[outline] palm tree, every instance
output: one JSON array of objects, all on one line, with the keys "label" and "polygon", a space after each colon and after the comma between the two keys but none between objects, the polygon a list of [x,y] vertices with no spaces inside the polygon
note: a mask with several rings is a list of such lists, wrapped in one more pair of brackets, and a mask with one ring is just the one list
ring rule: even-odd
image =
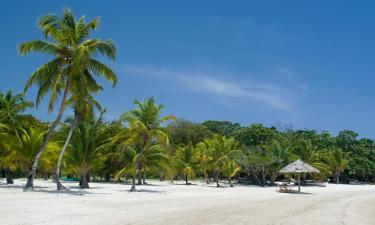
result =
[{"label": "palm tree", "polygon": [[28,118],[21,114],[23,112],[28,108],[32,107],[33,103],[25,100],[23,94],[19,94],[13,95],[13,92],[10,90],[5,93],[0,93],[0,152],[0,164],[5,168],[5,172],[8,185],[13,183],[11,176],[11,170],[15,168],[15,155],[16,153],[13,148],[11,142],[17,133],[17,130],[21,129],[26,126],[26,122]]},{"label": "palm tree", "polygon": [[122,159],[125,165],[120,171],[118,171],[115,177],[115,180],[120,180],[122,176],[127,175],[131,175],[132,179],[132,186],[130,190],[130,192],[134,192],[136,190],[135,187],[135,182],[137,170],[137,166],[136,165],[139,155],[139,150],[136,149],[131,147],[129,147],[123,150],[122,153]]},{"label": "palm tree", "polygon": [[143,162],[148,165],[150,169],[155,171],[160,168],[164,166],[166,161],[167,161],[167,157],[164,150],[162,146],[158,144],[151,146],[147,151],[143,152],[139,145],[135,145],[127,146],[125,143],[127,142],[123,142],[118,145],[120,149],[124,165],[124,166],[121,170],[117,172],[115,179],[119,180],[122,176],[127,175],[131,175],[132,179],[132,184],[130,192],[136,191],[135,186],[135,180],[138,172],[137,163],[139,161]]},{"label": "palm tree", "polygon": [[4,124],[0,124],[0,164],[3,169],[4,167],[6,179],[7,184],[13,184],[13,180],[11,176],[11,171],[16,168],[15,167],[15,163],[16,153],[12,147],[12,144],[11,139],[12,141],[14,135],[11,135],[9,131],[9,127],[8,126]]},{"label": "palm tree", "polygon": [[[327,164],[323,161],[326,156],[325,151],[319,149],[309,140],[301,140],[294,145],[293,152],[298,158],[307,163],[318,169],[319,169],[320,173],[313,176],[317,176],[317,178],[322,179],[326,178],[327,176],[330,172]],[[303,184],[305,184],[306,178],[306,174],[303,174]]]},{"label": "palm tree", "polygon": [[138,100],[135,100],[134,103],[138,108],[123,114],[120,119],[128,123],[129,128],[125,136],[121,137],[122,133],[118,135],[117,139],[122,139],[125,145],[132,146],[138,146],[140,153],[139,151],[140,156],[137,157],[136,164],[138,180],[138,185],[142,184],[142,174],[144,183],[145,183],[145,173],[148,166],[145,156],[149,150],[150,151],[152,146],[157,145],[163,146],[165,147],[169,145],[169,140],[167,135],[161,125],[164,122],[175,119],[175,116],[170,115],[160,118],[160,114],[162,109],[163,109],[163,105],[157,105],[154,98],[147,98],[142,102]]},{"label": "palm tree", "polygon": [[328,149],[329,152],[327,153],[326,162],[328,165],[333,174],[334,179],[337,184],[340,182],[340,176],[342,172],[346,169],[349,163],[348,155],[340,149],[338,148]]},{"label": "palm tree", "polygon": [[97,120],[93,119],[79,122],[79,123],[72,136],[71,141],[71,151],[68,152],[67,157],[67,164],[71,166],[67,169],[71,172],[80,176],[80,182],[79,186],[82,188],[89,188],[88,179],[90,172],[92,171],[102,163],[103,156],[102,153],[106,143],[108,143],[108,139],[103,137],[102,134],[104,131],[102,120],[102,113]]},{"label": "palm tree", "polygon": [[200,173],[204,176],[206,184],[210,184],[209,183],[208,171],[212,162],[212,158],[210,157],[209,152],[204,142],[199,142],[196,147],[197,151],[198,152],[196,152],[199,163],[199,169]]},{"label": "palm tree", "polygon": [[15,128],[18,126],[21,126],[22,119],[23,117],[19,114],[31,107],[33,107],[33,103],[25,100],[23,94],[19,94],[13,95],[13,92],[10,90],[5,93],[0,93],[0,123],[7,124]]},{"label": "palm tree", "polygon": [[186,185],[191,184],[188,182],[188,178],[191,178],[195,176],[195,171],[197,170],[198,166],[198,160],[197,160],[194,148],[191,143],[188,146],[184,147],[179,147],[176,152],[176,155],[174,161],[174,165],[176,169],[184,175],[185,179]]},{"label": "palm tree", "polygon": [[[74,119],[70,119],[71,124],[70,127],[69,132],[64,145],[60,153],[58,160],[55,179],[56,180],[57,190],[67,189],[61,184],[60,179],[62,160],[64,155],[68,147],[70,140],[77,125],[79,121],[82,121],[86,118],[91,119],[94,115],[94,111],[95,109],[103,113],[104,112],[100,105],[89,93],[90,91],[85,90],[87,92],[75,98],[69,100],[67,104],[73,104],[74,111],[74,115],[75,113]],[[86,87],[82,87],[82,91],[83,90],[87,89],[87,85]],[[81,98],[86,98],[82,102]],[[74,97],[76,96],[71,96]]]},{"label": "palm tree", "polygon": [[236,176],[240,171],[241,169],[239,165],[234,161],[236,160],[231,160],[227,162],[225,166],[225,170],[224,174],[228,177],[228,180],[230,187],[233,187],[232,180],[232,178]]},{"label": "palm tree", "polygon": [[[6,142],[5,147],[3,143],[4,149],[7,149],[9,153],[7,157],[1,158],[2,164],[6,165],[10,168],[15,167],[16,163],[20,166],[22,171],[27,171],[31,168],[39,149],[43,142],[46,131],[41,130],[39,129],[31,128],[28,130],[21,128],[17,129],[14,135],[7,133],[0,133],[0,137],[5,137]],[[58,147],[57,143],[53,142],[49,142],[46,149],[49,153],[49,158],[41,158],[42,169],[43,167],[49,173],[48,169],[51,167],[51,163]],[[9,176],[10,171],[8,168],[7,177],[10,181],[11,179]]]},{"label": "palm tree", "polygon": [[46,40],[35,40],[23,43],[19,45],[19,52],[24,56],[30,52],[38,52],[53,56],[53,59],[40,67],[34,72],[31,75],[25,86],[25,92],[33,85],[39,86],[36,102],[38,106],[48,92],[50,96],[48,107],[49,111],[52,111],[58,96],[62,93],[61,101],[57,117],[51,126],[38,153],[33,165],[29,173],[27,183],[25,187],[27,189],[33,187],[33,180],[39,161],[46,146],[53,132],[61,121],[67,102],[69,94],[76,97],[81,96],[83,87],[88,87],[89,90],[101,91],[101,87],[94,78],[94,74],[107,80],[113,85],[117,83],[117,78],[114,72],[106,65],[94,58],[97,54],[101,54],[111,59],[115,60],[116,49],[114,44],[110,40],[88,39],[91,31],[97,29],[99,22],[99,18],[96,18],[86,23],[84,16],[76,20],[71,10],[65,9],[62,16],[50,15],[43,16],[39,21],[39,27],[46,37]]},{"label": "palm tree", "polygon": [[215,175],[215,178],[217,187],[220,187],[219,182],[219,175],[224,171],[226,163],[233,159],[236,155],[240,153],[239,143],[233,138],[228,138],[224,136],[218,135],[214,135],[212,139],[208,139],[204,141],[204,143],[208,151],[210,156],[212,159],[212,168]]},{"label": "palm tree", "polygon": [[298,157],[291,153],[291,151],[290,142],[286,139],[280,138],[282,139],[276,139],[272,141],[265,146],[265,152],[271,157],[269,157],[272,161],[267,165],[268,172],[270,176],[272,186],[275,182],[277,177],[278,177],[280,169],[288,164],[289,161],[295,161]]}]

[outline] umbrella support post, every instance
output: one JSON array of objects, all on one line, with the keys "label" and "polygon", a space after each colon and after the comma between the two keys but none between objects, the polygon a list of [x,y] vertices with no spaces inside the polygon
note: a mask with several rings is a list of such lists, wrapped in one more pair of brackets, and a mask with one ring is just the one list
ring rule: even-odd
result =
[{"label": "umbrella support post", "polygon": [[300,173],[298,173],[298,193],[300,193]]}]

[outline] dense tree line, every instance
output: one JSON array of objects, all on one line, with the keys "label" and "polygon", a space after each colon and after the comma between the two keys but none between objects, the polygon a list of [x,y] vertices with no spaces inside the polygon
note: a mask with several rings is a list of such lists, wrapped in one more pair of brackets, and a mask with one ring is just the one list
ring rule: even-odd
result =
[{"label": "dense tree line", "polygon": [[[308,176],[312,179],[323,181],[329,179],[333,182],[346,182],[353,180],[368,182],[375,182],[375,142],[369,139],[359,139],[357,133],[347,130],[342,131],[335,137],[326,132],[317,132],[313,130],[296,130],[288,129],[282,130],[257,124],[243,126],[227,121],[208,121],[198,123],[177,119],[172,115],[161,117],[163,106],[157,104],[154,98],[149,98],[142,101],[135,100],[135,109],[125,113],[117,121],[105,122],[103,118],[105,112],[97,110],[84,120],[78,122],[73,132],[61,165],[63,177],[75,177],[80,180],[79,185],[83,188],[89,187],[88,182],[92,179],[103,181],[122,181],[130,179],[133,184],[131,190],[135,190],[136,184],[146,184],[146,177],[171,180],[182,179],[188,184],[190,179],[201,178],[208,182],[214,182],[220,187],[220,180],[226,179],[232,186],[232,179],[239,176],[248,178],[256,185],[271,185],[278,179],[285,178],[278,173],[281,168],[297,159],[301,159],[319,169],[322,173]],[[12,184],[12,177],[26,177],[31,168],[51,124],[42,122],[30,115],[21,113],[34,105],[25,100],[21,94],[14,94],[10,91],[0,94],[1,123],[0,134],[0,163],[3,176]],[[52,135],[40,162],[37,173],[40,178],[54,177],[60,153],[70,132],[74,120],[73,116],[67,118]]]},{"label": "dense tree line", "polygon": [[[96,77],[103,78],[113,85],[117,83],[117,76],[109,67],[94,58],[99,54],[115,60],[116,48],[112,41],[90,38],[90,33],[98,27],[99,21],[98,17],[86,23],[84,16],[77,20],[68,8],[62,16],[50,15],[40,17],[39,26],[47,39],[24,42],[18,48],[22,55],[32,52],[44,53],[52,57],[52,60],[38,68],[30,77],[25,86],[25,92],[32,86],[37,86],[38,90],[35,103],[26,100],[23,94],[16,94],[11,91],[0,93],[0,169],[8,184],[13,184],[13,177],[27,177],[26,189],[33,187],[34,176],[47,179],[54,177],[58,191],[65,188],[60,182],[61,175],[65,179],[78,179],[80,188],[88,188],[91,180],[124,182],[128,180],[132,183],[131,191],[136,191],[136,185],[147,184],[147,178],[175,180],[180,179],[189,185],[192,179],[202,178],[207,183],[213,182],[219,187],[224,179],[233,187],[233,179],[240,177],[247,177],[251,183],[264,186],[273,184],[278,179],[290,178],[290,174],[280,176],[278,170],[299,158],[320,170],[319,174],[310,175],[304,174],[303,179],[328,180],[338,183],[353,180],[368,182],[375,182],[375,142],[370,139],[359,139],[357,133],[347,130],[341,131],[336,137],[327,132],[319,132],[308,130],[279,129],[258,124],[245,126],[227,121],[206,121],[202,123],[196,123],[176,118],[172,115],[162,116],[163,105],[158,104],[154,98],[134,101],[134,109],[124,113],[118,120],[107,122],[103,119],[106,112],[94,98],[104,88],[97,82]],[[24,112],[30,108],[39,105],[45,96],[49,97],[49,111],[53,110],[59,99],[57,118],[51,122],[43,122]],[[62,118],[67,108],[71,109],[72,115]]]}]

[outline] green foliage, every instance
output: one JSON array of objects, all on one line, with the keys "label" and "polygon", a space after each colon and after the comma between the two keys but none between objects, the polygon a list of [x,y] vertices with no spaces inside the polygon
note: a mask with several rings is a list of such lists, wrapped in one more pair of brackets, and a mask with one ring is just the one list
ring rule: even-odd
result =
[{"label": "green foliage", "polygon": [[93,39],[89,39],[90,33],[98,27],[99,21],[98,17],[88,22],[85,21],[85,17],[76,20],[71,10],[65,9],[61,17],[56,15],[51,14],[41,17],[38,24],[40,29],[44,34],[46,38],[45,40],[34,40],[22,43],[18,47],[20,54],[25,55],[31,52],[37,52],[53,56],[54,58],[45,64],[41,66],[34,72],[31,75],[25,86],[26,91],[33,85],[39,86],[36,102],[38,106],[44,97],[49,93],[49,110],[52,111],[55,103],[62,90],[68,90],[72,95],[73,102],[81,102],[82,106],[88,95],[97,93],[102,90],[102,86],[98,84],[93,75],[107,80],[114,85],[117,83],[117,78],[114,72],[106,65],[94,58],[99,54],[115,60],[116,48],[112,41],[108,40]]},{"label": "green foliage", "polygon": [[235,134],[236,139],[242,144],[248,147],[255,146],[261,148],[265,145],[272,141],[278,134],[278,131],[274,128],[267,128],[260,124],[252,124],[251,126],[242,128],[238,130]]},{"label": "green foliage", "polygon": [[229,121],[217,121],[209,120],[204,122],[201,124],[205,126],[213,133],[214,133],[229,137],[231,137],[241,128],[240,124],[236,123],[233,123]]},{"label": "green foliage", "polygon": [[233,138],[229,138],[216,134],[211,138],[204,141],[200,146],[201,149],[204,149],[210,159],[210,163],[211,163],[210,167],[216,176],[216,181],[218,187],[219,185],[219,175],[225,172],[225,168],[226,164],[240,154],[241,154],[239,143]]},{"label": "green foliage", "polygon": [[91,172],[95,172],[95,169],[100,167],[102,164],[104,159],[103,152],[105,145],[108,141],[103,135],[104,129],[104,125],[101,117],[97,118],[99,119],[80,122],[77,127],[72,136],[70,149],[67,153],[66,162],[67,168],[67,172],[78,176],[83,177],[87,176]]},{"label": "green foliage", "polygon": [[201,124],[193,123],[189,121],[185,120],[178,120],[174,122],[170,124],[169,124],[167,128],[171,143],[176,146],[185,146],[190,144],[190,143],[194,146],[198,143],[211,136],[211,133],[209,129],[205,126]]},{"label": "green foliage", "polygon": [[185,147],[179,147],[176,152],[176,155],[174,161],[174,166],[178,172],[182,173],[184,175],[186,182],[187,185],[188,183],[188,179],[194,178],[198,167],[198,162],[196,153],[192,144],[190,144]]},{"label": "green foliage", "polygon": [[0,123],[4,124],[8,124],[10,126],[14,127],[18,127],[22,126],[25,121],[29,118],[22,115],[21,115],[25,110],[31,107],[33,107],[33,103],[25,100],[23,94],[19,94],[13,95],[13,92],[10,90],[5,93],[0,93]]}]

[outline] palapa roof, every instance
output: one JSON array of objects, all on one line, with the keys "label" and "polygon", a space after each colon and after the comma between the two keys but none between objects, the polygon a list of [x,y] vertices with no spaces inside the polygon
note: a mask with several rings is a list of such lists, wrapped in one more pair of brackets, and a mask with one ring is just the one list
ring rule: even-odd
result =
[{"label": "palapa roof", "polygon": [[296,160],[296,161],[288,165],[280,170],[280,173],[317,173],[321,172],[319,170],[304,162],[300,160]]}]

